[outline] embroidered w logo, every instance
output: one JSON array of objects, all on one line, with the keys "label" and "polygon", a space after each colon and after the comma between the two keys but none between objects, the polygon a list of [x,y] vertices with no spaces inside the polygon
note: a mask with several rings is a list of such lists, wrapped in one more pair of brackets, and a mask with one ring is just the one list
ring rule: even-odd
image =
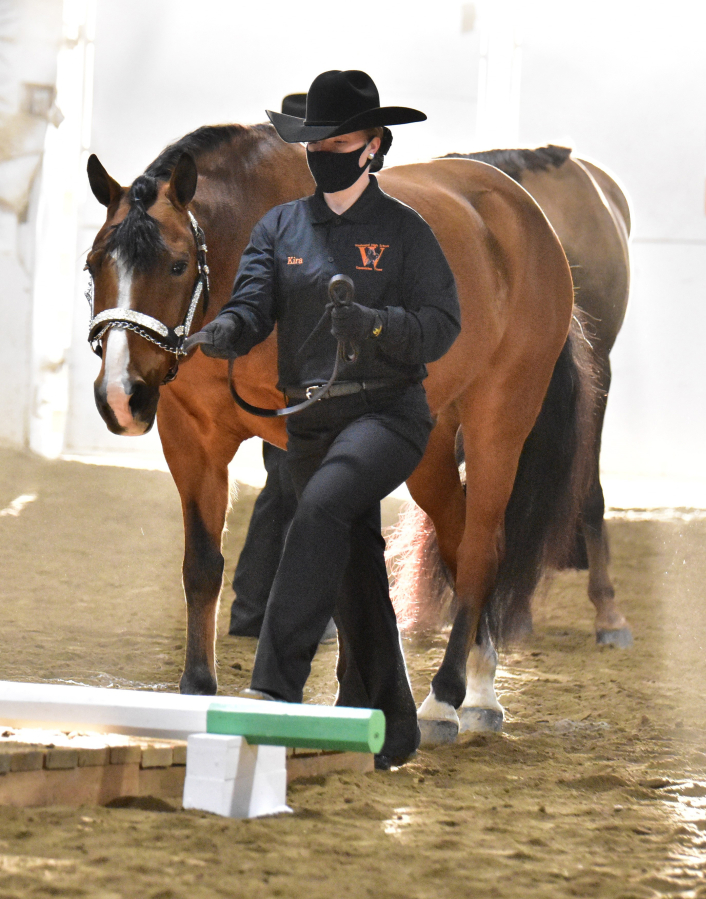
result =
[{"label": "embroidered w logo", "polygon": [[389,245],[367,244],[357,244],[356,246],[360,251],[363,265],[359,266],[355,266],[357,270],[383,271],[379,266],[382,255]]}]

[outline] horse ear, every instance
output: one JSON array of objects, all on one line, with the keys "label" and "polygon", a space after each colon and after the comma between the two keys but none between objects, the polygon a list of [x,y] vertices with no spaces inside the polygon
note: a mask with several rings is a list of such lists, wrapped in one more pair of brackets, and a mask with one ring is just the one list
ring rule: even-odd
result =
[{"label": "horse ear", "polygon": [[88,177],[92,192],[98,201],[103,205],[107,207],[119,200],[123,192],[123,187],[109,175],[94,153],[88,158],[87,169]]},{"label": "horse ear", "polygon": [[167,195],[173,204],[179,208],[185,207],[192,199],[196,190],[198,175],[196,164],[192,156],[187,153],[183,153],[176,164],[170,180]]}]

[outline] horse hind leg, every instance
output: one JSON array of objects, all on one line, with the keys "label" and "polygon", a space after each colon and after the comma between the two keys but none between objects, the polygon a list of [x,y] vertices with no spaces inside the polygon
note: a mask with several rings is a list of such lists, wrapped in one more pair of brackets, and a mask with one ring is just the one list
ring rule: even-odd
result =
[{"label": "horse hind leg", "polygon": [[[455,579],[457,564],[456,552],[461,541],[465,525],[465,494],[460,478],[454,450],[458,423],[455,415],[439,420],[432,434],[423,460],[407,483],[412,497],[433,522],[439,552],[453,580]],[[422,737],[422,745],[454,742],[459,732],[460,724],[455,706],[444,699],[439,700],[432,689],[418,710],[418,720]],[[421,592],[416,601],[423,607],[421,614],[424,620],[431,618],[426,609],[437,604],[437,598]],[[407,579],[418,588],[422,579],[416,577]],[[412,596],[402,598],[411,603]]]},{"label": "horse hind leg", "polygon": [[[456,708],[461,702],[456,703],[448,691],[435,682],[436,678],[432,683],[429,693],[420,706],[417,714],[421,737],[420,746],[424,747],[455,742],[461,730],[461,723]],[[445,661],[449,656],[450,645],[455,629],[458,641],[459,629],[456,624],[460,621],[458,613],[445,655]],[[456,656],[460,653],[456,651],[452,654]]]},{"label": "horse hind leg", "polygon": [[629,648],[633,643],[631,628],[615,602],[615,592],[608,570],[610,557],[608,540],[604,518],[604,500],[602,488],[597,475],[591,487],[591,492],[582,512],[582,526],[588,560],[589,574],[588,595],[596,610],[595,627],[596,643],[600,645],[610,645],[620,648]]},{"label": "horse hind leg", "polygon": [[[503,711],[495,696],[493,683],[497,658],[491,643],[485,640],[479,627],[483,608],[494,587],[499,563],[498,537],[502,530],[503,515],[511,493],[522,443],[523,425],[520,416],[530,417],[527,408],[518,410],[519,424],[507,431],[501,410],[469,411],[464,417],[463,435],[466,460],[466,480],[467,484],[465,525],[456,555],[456,587],[458,608],[442,664],[432,681],[431,690],[418,712],[424,743],[430,744],[453,741],[462,729],[498,730],[502,727]],[[526,431],[531,427],[531,421],[526,421]]]},{"label": "horse hind leg", "polygon": [[498,657],[484,617],[482,617],[478,629],[476,640],[469,654],[467,668],[466,692],[462,705],[457,711],[460,723],[460,732],[501,732],[504,719],[504,710],[497,698],[495,690],[495,679]]},{"label": "horse hind leg", "polygon": [[[589,413],[593,407],[593,388],[589,370],[583,367],[582,347],[573,331],[557,359],[548,389],[541,395],[542,383],[537,381],[534,397],[525,390],[493,390],[491,385],[484,391],[485,403],[466,407],[462,419],[467,478],[466,517],[463,537],[457,551],[456,584],[459,608],[442,664],[432,682],[433,700],[462,709],[468,692],[467,673],[483,612],[487,616],[492,638],[510,639],[526,621],[530,599],[548,559],[565,558],[567,533],[574,533],[584,478],[589,474]],[[472,685],[467,708],[479,708],[474,692],[484,694],[483,703],[494,698],[487,688],[493,677],[494,653],[475,650],[486,689]]]},{"label": "horse hind leg", "polygon": [[601,436],[610,384],[610,363],[606,358],[600,365],[601,392],[597,413],[596,444],[593,462],[590,488],[582,509],[581,519],[589,570],[588,595],[596,610],[595,627],[597,644],[628,648],[633,644],[632,632],[626,619],[616,604],[614,587],[610,578],[608,567],[610,559],[608,539],[604,516],[605,509],[604,496],[601,484],[599,463]]},{"label": "horse hind leg", "polygon": [[[495,690],[495,679],[498,657],[489,632],[486,619],[482,615],[475,642],[469,654],[467,669],[466,694],[462,705],[457,711],[460,724],[460,732],[501,732],[504,719],[504,711],[497,698]],[[466,484],[465,461],[462,430],[460,426],[456,435],[455,454],[465,492]]]},{"label": "horse hind leg", "polygon": [[[461,707],[457,710],[447,703],[440,703],[432,689],[419,710],[422,741],[428,745],[454,741],[458,733],[471,732],[501,732],[504,719],[504,711],[497,698],[495,690],[495,680],[498,658],[485,618],[481,617],[475,642],[470,651],[466,669],[466,692]],[[459,429],[456,442],[456,458],[461,470],[461,479],[465,488],[465,464],[462,445],[461,430]]]},{"label": "horse hind leg", "polygon": [[[504,710],[497,698],[495,690],[495,679],[498,657],[483,617],[481,617],[475,641],[468,654],[466,669],[465,694],[459,707],[455,708],[452,701],[447,703],[436,694],[444,696],[443,685],[433,683],[429,694],[420,708],[418,714],[423,746],[428,746],[455,741],[459,733],[502,732],[504,717]],[[464,651],[450,646],[451,653],[462,655]],[[468,632],[468,625],[459,630],[459,637]]]}]

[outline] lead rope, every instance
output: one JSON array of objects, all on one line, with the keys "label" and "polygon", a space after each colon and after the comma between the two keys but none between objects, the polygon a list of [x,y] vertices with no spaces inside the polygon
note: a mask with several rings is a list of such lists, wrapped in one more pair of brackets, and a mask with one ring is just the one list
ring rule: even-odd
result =
[{"label": "lead rope", "polygon": [[[340,361],[354,361],[357,356],[357,349],[345,345],[343,341],[338,341],[334,366],[331,375],[326,383],[312,390],[311,396],[296,405],[277,409],[268,409],[252,405],[243,399],[236,390],[233,379],[233,371],[235,356],[228,358],[228,384],[231,395],[238,406],[248,413],[261,417],[284,417],[300,412],[314,404],[326,394],[338,376]],[[353,281],[346,275],[339,274],[332,277],[328,286],[328,292],[333,304],[338,307],[349,305],[353,302],[355,291]],[[201,342],[196,339],[195,334],[192,345],[197,345]]]},{"label": "lead rope", "polygon": [[318,387],[312,391],[311,396],[296,405],[277,409],[269,409],[251,405],[240,396],[235,388],[232,375],[235,357],[230,357],[228,361],[228,382],[231,395],[238,406],[248,413],[261,417],[285,417],[304,410],[312,405],[325,395],[337,377],[340,357],[340,343],[332,373],[327,383]]}]

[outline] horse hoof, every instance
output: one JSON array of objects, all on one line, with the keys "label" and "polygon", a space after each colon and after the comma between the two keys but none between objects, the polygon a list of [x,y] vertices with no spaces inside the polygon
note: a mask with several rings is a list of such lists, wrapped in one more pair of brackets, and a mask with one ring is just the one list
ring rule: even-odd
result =
[{"label": "horse hoof", "polygon": [[459,725],[458,720],[436,719],[418,719],[421,735],[421,739],[420,746],[425,747],[451,743],[455,742],[459,733]]},{"label": "horse hoof", "polygon": [[181,678],[179,688],[181,694],[194,695],[215,695],[217,691],[217,680],[208,672],[197,672],[193,674],[189,674],[185,671]]},{"label": "horse hoof", "polygon": [[498,733],[502,731],[503,721],[503,716],[502,712],[492,709],[467,707],[459,710],[460,728],[460,732],[491,732]]},{"label": "horse hoof", "polygon": [[618,648],[630,648],[633,644],[633,635],[628,627],[615,629],[600,629],[596,631],[596,643],[599,645],[605,645],[614,646]]}]

